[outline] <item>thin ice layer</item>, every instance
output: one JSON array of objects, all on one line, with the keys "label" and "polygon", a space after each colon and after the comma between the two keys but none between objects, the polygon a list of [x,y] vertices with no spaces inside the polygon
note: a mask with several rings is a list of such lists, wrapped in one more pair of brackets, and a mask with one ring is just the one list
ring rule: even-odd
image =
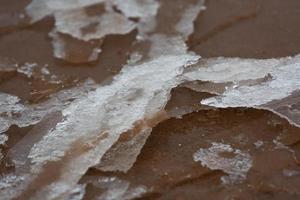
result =
[{"label": "thin ice layer", "polygon": [[289,58],[275,59],[267,59],[263,60],[255,59],[230,58],[224,58],[220,57],[220,58],[203,59],[196,65],[192,68],[187,70],[185,75],[188,79],[192,81],[196,80],[207,81],[215,83],[224,83],[228,82],[237,83],[241,81],[248,80],[253,80],[263,78],[275,68]]},{"label": "thin ice layer", "polygon": [[[181,79],[179,77],[182,73],[185,66],[190,65],[198,60],[198,56],[190,54],[186,54],[178,56],[163,56],[145,63],[138,65],[125,67],[119,75],[117,75],[111,85],[103,86],[99,87],[96,91],[92,92],[85,98],[77,102],[72,104],[62,112],[64,120],[57,124],[57,126],[46,134],[41,141],[35,144],[31,150],[29,156],[32,162],[31,169],[31,174],[32,180],[22,195],[34,196],[39,194],[30,193],[32,187],[38,187],[40,192],[44,194],[45,199],[62,197],[68,194],[88,168],[99,163],[102,156],[118,139],[120,134],[138,127],[141,130],[148,129],[153,126],[152,121],[164,107],[168,101],[171,89],[180,83]],[[49,167],[54,163],[62,168],[56,169],[57,175],[52,174],[56,179],[44,184],[35,185],[35,177],[42,177],[44,173],[48,173]],[[141,121],[145,122],[139,127]]]},{"label": "thin ice layer", "polygon": [[233,83],[230,87],[226,86],[224,92],[217,96],[202,100],[201,103],[205,105],[224,108],[229,107],[254,107],[269,110],[285,118],[295,125],[300,127],[300,119],[297,113],[299,108],[298,101],[298,92],[300,87],[300,83],[299,79],[300,75],[300,56],[275,59],[266,59],[262,60],[256,59],[224,58],[215,58],[201,61],[198,65],[188,69],[185,75],[189,81],[193,81],[197,80],[206,81],[213,83]]},{"label": "thin ice layer", "polygon": [[[76,38],[81,40],[88,41],[94,39],[100,39],[107,35],[116,34],[125,34],[130,32],[136,27],[135,23],[126,18],[125,16],[120,14],[113,11],[107,12],[97,16],[88,16],[83,8],[77,10],[73,10],[61,12],[57,12],[54,14],[55,18],[55,22],[56,30],[61,33],[68,34]],[[93,26],[92,31],[88,32],[84,32],[83,29],[88,27]]]},{"label": "thin ice layer", "polygon": [[143,130],[137,133],[133,133],[133,135],[128,136],[128,138],[121,140],[115,143],[105,154],[101,160],[100,164],[95,168],[99,169],[103,171],[118,171],[127,172],[133,165],[142,148],[146,142],[147,139],[150,135],[152,130],[151,128]]},{"label": "thin ice layer", "polygon": [[126,3],[124,3],[124,0],[111,0],[112,4],[118,8],[127,18],[138,18],[139,20],[137,24],[138,30],[139,30],[139,34],[143,37],[147,33],[152,32],[156,25],[156,21],[155,17],[156,17],[159,6],[159,2],[156,0],[126,0]]},{"label": "thin ice layer", "polygon": [[[300,88],[300,56],[296,56],[292,58],[278,59],[279,64],[269,69],[268,73],[271,78],[259,83],[255,84],[238,84],[224,92],[221,96],[214,97],[204,100],[200,103],[216,107],[255,107],[268,108],[272,109],[272,104],[275,108],[275,104],[270,102],[275,101],[280,102],[281,99],[284,99],[292,95]],[[259,78],[259,73],[246,73],[249,75],[244,77],[241,74],[237,73],[235,75],[240,75],[244,80],[251,79],[255,79]],[[254,65],[251,65],[252,62],[249,63],[253,69],[252,71],[256,70],[260,71],[261,66],[257,68],[254,60]],[[287,106],[291,103],[285,101],[285,105]],[[240,77],[240,81],[242,81]]]},{"label": "thin ice layer", "polygon": [[270,102],[266,104],[261,106],[262,107],[270,110],[273,112],[274,112],[282,117],[286,118],[290,123],[300,127],[300,91],[298,90],[297,90],[290,95],[284,98],[279,100],[275,100]]},{"label": "thin ice layer", "polygon": [[159,3],[155,0],[126,0],[126,2],[123,1],[125,0],[111,0],[123,14],[129,18],[131,17],[134,18],[145,18],[153,16],[155,16],[157,12],[159,5]]},{"label": "thin ice layer", "polygon": [[22,104],[19,98],[15,96],[8,94],[4,93],[0,93],[0,133],[5,132],[12,125],[16,125],[19,127],[25,127],[31,125],[37,124],[41,119],[49,113],[62,110],[74,100],[80,98],[90,90],[94,87],[94,83],[89,80],[81,86],[62,91],[50,96],[50,99],[44,102],[38,104],[26,105]]},{"label": "thin ice layer", "polygon": [[106,0],[55,0],[32,0],[32,2],[26,7],[26,11],[29,16],[31,17],[31,22],[33,23],[38,21],[49,15],[52,15],[54,12],[62,10],[69,10],[81,8],[85,7],[104,2]]},{"label": "thin ice layer", "polygon": [[[229,175],[221,178],[222,182],[226,184],[231,183],[238,183],[246,179],[248,172],[252,166],[252,159],[249,153],[242,151],[238,149],[234,149],[231,145],[213,142],[211,147],[207,149],[200,148],[193,156],[195,162],[200,161],[202,166],[207,167],[212,170],[221,170]],[[230,155],[225,156],[229,153]]]}]

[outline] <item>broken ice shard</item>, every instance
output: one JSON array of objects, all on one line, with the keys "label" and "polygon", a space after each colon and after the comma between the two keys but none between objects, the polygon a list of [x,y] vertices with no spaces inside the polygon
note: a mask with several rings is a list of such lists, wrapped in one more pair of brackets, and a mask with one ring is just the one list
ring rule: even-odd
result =
[{"label": "broken ice shard", "polygon": [[[207,167],[212,170],[221,170],[228,174],[228,176],[224,176],[221,178],[222,182],[226,184],[239,183],[245,180],[248,172],[252,166],[252,159],[249,153],[242,151],[238,149],[234,149],[231,145],[213,142],[211,147],[207,149],[200,149],[195,153],[193,157],[196,162],[200,161],[202,166]],[[225,153],[233,155],[226,156]]]}]

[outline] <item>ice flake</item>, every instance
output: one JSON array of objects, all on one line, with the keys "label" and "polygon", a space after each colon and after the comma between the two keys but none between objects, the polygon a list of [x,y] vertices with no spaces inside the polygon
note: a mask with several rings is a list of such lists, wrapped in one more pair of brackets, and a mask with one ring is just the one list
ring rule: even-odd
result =
[{"label": "ice flake", "polygon": [[29,78],[31,78],[37,65],[36,63],[25,63],[25,64],[17,68],[17,72],[21,73],[25,75]]},{"label": "ice flake", "polygon": [[259,140],[255,142],[254,145],[257,149],[258,149],[263,146],[264,142],[260,140]]},{"label": "ice flake", "polygon": [[49,75],[50,73],[49,68],[48,70],[47,66],[43,66],[45,67],[42,67],[41,72],[43,75]]},{"label": "ice flake", "polygon": [[[246,179],[248,172],[252,166],[252,159],[249,153],[236,149],[232,148],[231,145],[213,142],[211,147],[207,149],[200,148],[193,156],[195,162],[200,161],[202,166],[207,167],[212,170],[221,170],[229,175],[221,177],[222,182],[226,184],[235,183],[239,183]],[[221,155],[226,153],[231,154],[231,156]]]}]

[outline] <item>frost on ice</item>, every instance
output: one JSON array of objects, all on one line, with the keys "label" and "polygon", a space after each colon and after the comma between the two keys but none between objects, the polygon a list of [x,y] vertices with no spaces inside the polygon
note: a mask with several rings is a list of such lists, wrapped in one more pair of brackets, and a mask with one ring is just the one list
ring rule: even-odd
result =
[{"label": "frost on ice", "polygon": [[[211,147],[207,149],[199,149],[193,156],[195,162],[200,161],[202,166],[207,167],[212,170],[221,170],[229,176],[223,176],[221,179],[223,183],[227,184],[238,183],[246,179],[248,172],[252,166],[252,159],[249,153],[242,151],[238,149],[234,149],[231,145],[213,142]],[[226,156],[226,153],[233,155]]]}]

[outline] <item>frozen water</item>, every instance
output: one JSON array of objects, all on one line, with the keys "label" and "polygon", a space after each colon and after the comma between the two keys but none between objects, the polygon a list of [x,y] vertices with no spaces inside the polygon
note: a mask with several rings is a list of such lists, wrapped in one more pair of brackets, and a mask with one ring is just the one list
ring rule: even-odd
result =
[{"label": "frozen water", "polygon": [[[252,166],[252,159],[249,153],[242,151],[238,149],[234,149],[231,145],[213,142],[211,147],[207,149],[200,149],[195,153],[193,157],[196,162],[200,161],[202,166],[207,167],[212,170],[221,170],[229,175],[221,177],[222,182],[226,184],[233,183],[238,183],[246,179],[248,172]],[[229,153],[233,155],[230,157],[222,156],[222,153]]]},{"label": "frozen water", "polygon": [[[39,176],[46,172],[44,168],[49,163],[63,163],[64,167],[60,170],[56,170],[59,174],[60,178],[44,186],[40,185],[40,193],[44,194],[44,199],[58,198],[67,195],[87,169],[99,163],[104,154],[118,139],[121,134],[136,128],[141,131],[151,129],[156,123],[153,122],[159,112],[162,112],[170,96],[170,90],[181,82],[180,76],[183,72],[184,68],[196,62],[199,58],[197,55],[187,53],[182,55],[176,55],[162,56],[139,65],[124,67],[120,74],[115,77],[111,85],[100,86],[94,91],[90,92],[86,97],[74,102],[62,111],[63,116],[63,120],[59,123],[51,130],[37,143],[32,148],[29,155],[32,163],[28,174],[32,174],[32,177]],[[50,104],[43,104],[44,106],[40,106],[40,112],[38,116],[43,116],[50,111],[43,107]],[[48,109],[62,109],[61,104],[55,108],[51,107]]]},{"label": "frozen water", "polygon": [[[75,10],[60,12],[55,13],[55,22],[56,30],[61,33],[68,34],[76,38],[86,41],[94,39],[100,39],[107,35],[114,34],[125,34],[130,32],[136,27],[135,23],[129,20],[124,16],[118,13],[111,11],[103,14],[99,16],[88,16],[83,9],[78,9],[80,10]],[[92,25],[94,25],[94,29],[92,32],[84,33],[83,34],[82,29]]]}]

